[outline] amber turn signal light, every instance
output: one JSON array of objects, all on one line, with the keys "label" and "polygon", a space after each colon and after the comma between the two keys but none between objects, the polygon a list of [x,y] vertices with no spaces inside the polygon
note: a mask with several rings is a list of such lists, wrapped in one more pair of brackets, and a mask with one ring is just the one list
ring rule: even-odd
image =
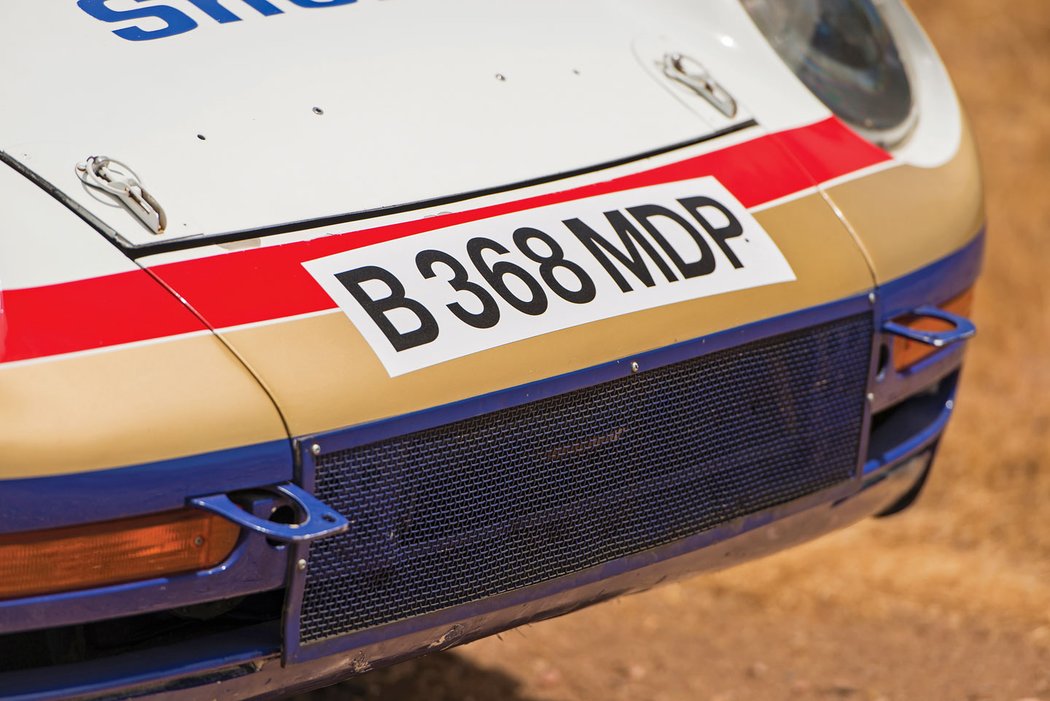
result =
[{"label": "amber turn signal light", "polygon": [[94,524],[0,536],[0,600],[109,585],[211,568],[223,562],[233,551],[240,533],[240,527],[218,516],[194,510],[184,510]]},{"label": "amber turn signal light", "polygon": [[[894,340],[893,356],[895,369],[899,372],[907,369],[937,352],[939,348],[917,341],[898,336]],[[919,317],[908,315],[894,319],[895,322],[913,329],[925,331],[946,331],[954,328],[950,322],[930,317]],[[971,289],[945,303],[937,306],[942,309],[958,316],[969,317],[971,312],[973,300],[973,290]]]}]

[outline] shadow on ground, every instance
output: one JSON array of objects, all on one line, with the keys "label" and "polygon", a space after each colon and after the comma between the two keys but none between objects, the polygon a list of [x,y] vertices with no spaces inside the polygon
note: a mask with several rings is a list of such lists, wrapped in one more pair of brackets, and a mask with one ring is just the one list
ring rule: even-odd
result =
[{"label": "shadow on ground", "polygon": [[294,701],[534,701],[534,697],[524,695],[520,681],[500,671],[482,668],[455,654],[439,653],[366,674],[336,685],[294,697]]}]

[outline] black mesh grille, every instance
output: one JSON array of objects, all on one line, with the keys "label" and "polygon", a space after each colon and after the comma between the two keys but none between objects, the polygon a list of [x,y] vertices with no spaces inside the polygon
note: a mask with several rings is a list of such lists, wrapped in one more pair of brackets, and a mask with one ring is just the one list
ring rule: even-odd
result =
[{"label": "black mesh grille", "polygon": [[301,620],[301,641],[308,643],[460,604],[540,582],[694,534],[745,515],[810,494],[849,479],[857,464],[871,337],[871,318],[864,315],[717,353],[506,410],[324,456],[317,461],[317,496],[353,519],[350,533],[313,545]]}]

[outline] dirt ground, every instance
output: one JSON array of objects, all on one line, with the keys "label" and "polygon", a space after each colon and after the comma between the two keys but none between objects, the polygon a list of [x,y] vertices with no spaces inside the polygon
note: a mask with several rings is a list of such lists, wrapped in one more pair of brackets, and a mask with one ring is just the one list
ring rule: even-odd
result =
[{"label": "dirt ground", "polygon": [[623,699],[710,701],[791,700],[1050,701],[1050,310],[1050,0],[913,0],[912,5],[947,61],[977,131],[986,169],[990,232],[988,256],[975,311],[982,332],[970,353],[959,409],[928,488],[919,505],[897,518],[862,524],[799,549],[715,575],[702,576],[363,677],[301,699],[548,701]]}]

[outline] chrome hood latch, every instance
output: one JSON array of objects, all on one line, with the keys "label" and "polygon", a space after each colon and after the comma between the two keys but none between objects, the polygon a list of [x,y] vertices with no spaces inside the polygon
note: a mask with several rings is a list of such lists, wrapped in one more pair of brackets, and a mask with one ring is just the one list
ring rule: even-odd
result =
[{"label": "chrome hood latch", "polygon": [[104,156],[92,156],[75,166],[78,177],[87,185],[103,191],[117,198],[121,204],[155,234],[163,234],[167,224],[167,218],[163,209],[153,196],[144,189],[139,179],[129,167],[122,163]]},{"label": "chrome hood latch", "polygon": [[729,92],[714,79],[709,71],[701,63],[690,57],[677,53],[669,53],[664,56],[662,66],[665,76],[685,86],[703,98],[725,116],[732,119],[738,110],[736,101]]}]

